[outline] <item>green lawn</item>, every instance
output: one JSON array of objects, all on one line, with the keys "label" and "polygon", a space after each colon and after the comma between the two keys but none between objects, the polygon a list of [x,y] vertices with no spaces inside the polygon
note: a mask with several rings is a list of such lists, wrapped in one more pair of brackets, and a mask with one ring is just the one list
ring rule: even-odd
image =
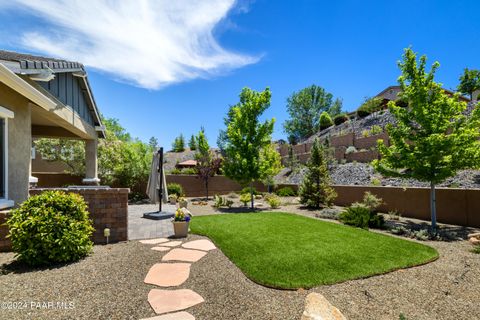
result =
[{"label": "green lawn", "polygon": [[364,230],[287,213],[243,213],[194,217],[191,222],[191,229],[193,233],[207,236],[253,281],[270,287],[291,289],[296,288],[309,288],[324,284],[330,284],[352,279],[362,278],[391,271],[396,269],[409,267],[425,263],[435,259],[439,256],[435,249],[418,243]]}]

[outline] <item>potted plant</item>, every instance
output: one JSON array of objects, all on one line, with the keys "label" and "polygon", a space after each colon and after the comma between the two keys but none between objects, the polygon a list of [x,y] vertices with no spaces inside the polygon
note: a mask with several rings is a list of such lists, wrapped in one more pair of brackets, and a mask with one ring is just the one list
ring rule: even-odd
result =
[{"label": "potted plant", "polygon": [[187,208],[188,204],[188,202],[184,197],[180,197],[178,200],[179,206],[181,208]]},{"label": "potted plant", "polygon": [[178,198],[176,194],[172,194],[170,195],[169,196],[169,200],[170,204],[175,205],[177,201],[177,197]]},{"label": "potted plant", "polygon": [[191,215],[190,211],[185,208],[178,208],[175,213],[173,221],[174,231],[175,237],[179,238],[182,237],[186,237],[188,233],[189,224],[190,218],[191,220]]}]

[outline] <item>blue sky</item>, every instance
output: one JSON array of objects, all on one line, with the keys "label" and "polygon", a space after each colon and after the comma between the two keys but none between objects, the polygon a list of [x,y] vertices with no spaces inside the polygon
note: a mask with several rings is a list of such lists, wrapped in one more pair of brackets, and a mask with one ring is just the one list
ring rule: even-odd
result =
[{"label": "blue sky", "polygon": [[[475,1],[251,1],[216,0],[208,5],[187,1],[170,5],[165,1],[152,8],[146,1],[138,12],[133,6],[109,7],[113,2],[97,7],[97,14],[92,15],[89,7],[73,7],[69,1],[38,0],[38,6],[25,0],[15,0],[3,7],[0,22],[2,48],[18,51],[60,56],[85,63],[98,106],[105,116],[118,118],[131,134],[146,141],[152,136],[157,137],[161,145],[169,148],[174,137],[182,133],[188,137],[204,126],[210,142],[214,145],[229,105],[237,103],[239,91],[246,86],[260,91],[269,85],[272,91],[271,107],[264,116],[277,118],[273,139],[284,138],[282,124],[287,118],[285,100],[291,93],[311,84],[317,84],[343,100],[345,110],[355,110],[365,97],[374,95],[389,85],[395,84],[399,73],[396,63],[400,58],[404,47],[411,45],[415,51],[427,55],[430,64],[437,59],[441,65],[436,78],[447,88],[455,88],[464,67],[480,68],[480,3]],[[54,12],[70,12],[84,21],[91,15],[93,19],[78,26],[74,18],[59,22]],[[120,23],[127,26],[125,31],[117,30]],[[95,25],[103,18],[110,23]],[[157,12],[153,16],[144,12]],[[169,13],[163,16],[162,9]]]}]

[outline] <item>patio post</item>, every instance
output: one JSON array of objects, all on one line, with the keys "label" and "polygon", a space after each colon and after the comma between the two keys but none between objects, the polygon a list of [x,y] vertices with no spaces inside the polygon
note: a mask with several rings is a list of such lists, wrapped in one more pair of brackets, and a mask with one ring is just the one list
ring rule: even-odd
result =
[{"label": "patio post", "polygon": [[98,164],[97,157],[98,139],[94,139],[90,140],[85,140],[85,165],[86,163],[85,173],[86,175],[82,182],[87,185],[99,185],[100,180],[98,177]]}]

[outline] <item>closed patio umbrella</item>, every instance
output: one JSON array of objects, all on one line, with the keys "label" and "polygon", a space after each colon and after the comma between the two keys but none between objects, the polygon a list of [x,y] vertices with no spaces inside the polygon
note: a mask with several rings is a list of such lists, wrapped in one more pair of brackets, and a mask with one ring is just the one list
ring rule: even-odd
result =
[{"label": "closed patio umbrella", "polygon": [[152,204],[159,203],[160,199],[159,189],[160,187],[160,174],[162,175],[161,180],[162,178],[163,193],[162,191],[163,198],[163,202],[168,202],[168,195],[166,187],[166,181],[162,162],[162,170],[160,170],[160,166],[161,158],[163,163],[163,148],[161,148],[158,152],[153,155],[150,173],[146,192]]}]

